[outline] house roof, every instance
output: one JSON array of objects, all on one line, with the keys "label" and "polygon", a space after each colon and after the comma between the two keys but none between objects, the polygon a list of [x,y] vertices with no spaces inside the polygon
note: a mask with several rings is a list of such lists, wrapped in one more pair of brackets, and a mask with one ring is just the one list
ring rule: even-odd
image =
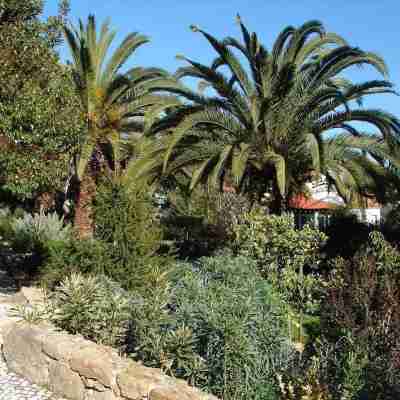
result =
[{"label": "house roof", "polygon": [[308,198],[301,194],[300,194],[293,197],[289,200],[289,207],[291,208],[309,210],[328,210],[336,208],[338,206],[335,204],[311,198]]}]

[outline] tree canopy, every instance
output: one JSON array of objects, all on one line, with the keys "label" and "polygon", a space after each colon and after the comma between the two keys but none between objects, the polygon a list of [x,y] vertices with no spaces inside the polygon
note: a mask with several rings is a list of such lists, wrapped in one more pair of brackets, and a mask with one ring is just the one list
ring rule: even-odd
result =
[{"label": "tree canopy", "polygon": [[0,129],[1,147],[0,156],[2,189],[21,201],[31,200],[43,193],[62,189],[67,175],[70,158],[83,127],[83,120],[80,114],[78,99],[74,92],[70,77],[70,69],[60,63],[57,53],[57,46],[61,40],[61,29],[68,11],[68,3],[64,1],[60,3],[60,14],[43,21],[41,17],[43,10],[43,2],[34,0],[24,1],[7,1],[0,1],[0,54],[2,61],[0,72]]},{"label": "tree canopy", "polygon": [[[182,169],[191,176],[191,189],[204,180],[214,186],[221,187],[224,180],[229,179],[239,189],[273,193],[276,207],[280,207],[291,194],[304,190],[303,184],[324,172],[330,185],[334,186],[347,203],[352,202],[363,196],[379,193],[384,197],[384,180],[388,176],[387,163],[398,165],[398,160],[393,150],[398,144],[400,129],[399,121],[386,111],[365,108],[360,105],[365,97],[379,94],[394,93],[393,85],[386,79],[388,75],[386,63],[378,55],[353,47],[337,34],[327,32],[320,21],[310,21],[297,28],[290,26],[284,29],[277,38],[271,50],[267,50],[254,32],[250,32],[238,17],[242,41],[229,37],[220,40],[195,26],[190,29],[203,35],[217,55],[209,66],[182,56],[188,65],[176,71],[177,83],[171,80],[161,83],[158,87],[182,97],[182,105],[153,126],[148,135],[164,135],[157,145],[148,146],[147,156],[149,163],[141,162],[152,174],[167,174]],[[371,65],[383,78],[354,84],[343,75],[351,66]],[[194,91],[184,86],[181,80],[187,76],[199,80],[199,91]],[[359,121],[373,125],[379,133],[372,135],[359,129],[354,123]],[[330,140],[333,128],[340,133],[337,140]]]}]

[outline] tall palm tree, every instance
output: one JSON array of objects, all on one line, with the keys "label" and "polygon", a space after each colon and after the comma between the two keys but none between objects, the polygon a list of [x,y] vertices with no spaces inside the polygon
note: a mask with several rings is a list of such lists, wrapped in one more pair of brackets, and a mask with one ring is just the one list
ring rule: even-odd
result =
[{"label": "tall palm tree", "polygon": [[75,176],[78,183],[74,223],[79,237],[89,237],[93,234],[92,203],[96,188],[96,179],[103,168],[117,176],[121,173],[121,140],[131,132],[141,132],[144,128],[143,116],[146,109],[152,109],[162,101],[162,97],[152,94],[148,89],[152,81],[168,75],[162,69],[137,67],[121,72],[127,61],[139,47],[149,42],[148,37],[137,33],[132,33],[127,36],[112,54],[109,54],[110,47],[116,34],[109,26],[109,19],[103,23],[98,34],[94,15],[89,15],[86,27],[81,20],[78,27],[64,27],[65,36],[72,55],[72,73],[76,89],[79,94],[87,125],[86,133],[81,139],[75,166]]},{"label": "tall palm tree", "polygon": [[[328,147],[324,145],[332,130],[339,128],[353,137],[365,137],[364,133],[351,124],[356,121],[372,124],[379,132],[376,142],[384,140],[393,145],[398,139],[400,124],[393,116],[386,112],[358,107],[363,98],[369,95],[394,92],[392,84],[384,79],[355,84],[341,76],[349,67],[356,65],[370,65],[386,78],[387,70],[385,63],[378,55],[349,46],[338,34],[326,33],[322,24],[316,20],[308,22],[298,28],[288,27],[281,32],[270,51],[263,46],[255,33],[250,33],[238,17],[243,39],[242,43],[231,36],[221,40],[192,25],[192,30],[203,35],[217,54],[215,60],[208,66],[184,57],[189,66],[177,70],[176,79],[189,77],[199,79],[199,91],[195,92],[185,87],[181,81],[174,85],[171,81],[165,82],[165,89],[184,98],[183,105],[174,112],[170,113],[152,127],[153,134],[170,129],[172,133],[166,136],[154,146],[136,170],[136,174],[140,174],[140,167],[154,174],[161,170],[166,173],[182,170],[191,175],[191,189],[202,180],[219,187],[228,176],[238,188],[261,186],[261,192],[272,191],[274,206],[278,211],[285,206],[288,196],[306,181],[324,170],[324,161]],[[360,154],[369,160],[368,149]],[[339,185],[340,179],[332,179],[331,184]],[[241,60],[247,61],[246,67]]]}]

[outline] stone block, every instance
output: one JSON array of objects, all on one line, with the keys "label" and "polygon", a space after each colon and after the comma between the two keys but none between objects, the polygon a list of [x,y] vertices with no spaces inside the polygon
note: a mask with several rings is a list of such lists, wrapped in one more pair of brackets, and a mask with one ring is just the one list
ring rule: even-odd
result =
[{"label": "stone block", "polygon": [[35,383],[42,385],[47,385],[49,376],[48,371],[48,358],[42,352],[42,344],[45,333],[41,328],[25,323],[21,323],[17,322],[7,333],[3,339],[3,352],[9,369],[25,377]]},{"label": "stone block", "polygon": [[108,390],[101,392],[99,392],[93,389],[88,389],[86,393],[86,397],[85,400],[123,400],[119,397],[115,397],[117,396],[110,390]]},{"label": "stone block", "polygon": [[87,341],[71,335],[63,333],[57,332],[49,332],[44,339],[42,348],[44,353],[53,359],[57,360],[68,361],[71,357],[72,352],[76,351],[87,344]]},{"label": "stone block", "polygon": [[87,342],[88,345],[73,351],[70,358],[69,363],[72,370],[79,373],[83,377],[96,380],[106,387],[109,388],[116,389],[116,379],[118,364],[118,358],[110,349]]},{"label": "stone block", "polygon": [[182,387],[156,387],[150,391],[149,396],[149,400],[192,400],[196,397],[189,396],[191,395]]},{"label": "stone block", "polygon": [[79,375],[71,370],[68,366],[60,362],[51,360],[49,363],[49,388],[55,393],[72,400],[85,400],[85,388],[81,379]]},{"label": "stone block", "polygon": [[151,391],[154,388],[164,384],[168,377],[162,375],[161,371],[158,369],[148,368],[134,362],[130,362],[126,368],[119,373],[117,380],[120,391],[122,396],[130,400],[136,400],[148,395]]}]

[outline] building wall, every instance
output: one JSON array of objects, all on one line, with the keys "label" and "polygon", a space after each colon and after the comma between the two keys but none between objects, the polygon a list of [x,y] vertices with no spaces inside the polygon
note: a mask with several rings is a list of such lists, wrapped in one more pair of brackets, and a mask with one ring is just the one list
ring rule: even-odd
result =
[{"label": "building wall", "polygon": [[352,211],[358,217],[359,221],[370,224],[379,224],[384,221],[382,221],[382,212],[381,208],[368,208],[364,209],[351,209],[351,213]]},{"label": "building wall", "polygon": [[326,183],[325,178],[321,178],[320,181],[308,184],[307,186],[311,193],[311,197],[315,199],[331,203],[338,205],[344,205],[344,200],[333,190],[329,191]]}]

